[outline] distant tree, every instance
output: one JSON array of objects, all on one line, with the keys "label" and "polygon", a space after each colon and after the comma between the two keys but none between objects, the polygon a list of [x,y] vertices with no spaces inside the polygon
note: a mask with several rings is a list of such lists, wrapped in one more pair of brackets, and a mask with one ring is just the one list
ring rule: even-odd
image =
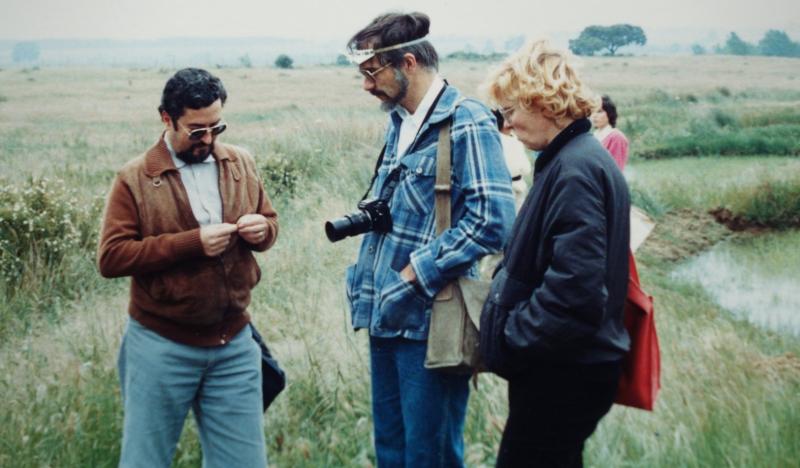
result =
[{"label": "distant tree", "polygon": [[587,36],[582,33],[577,39],[569,40],[569,47],[572,52],[577,55],[588,56],[593,56],[597,52],[601,50],[605,47],[604,41],[596,37]]},{"label": "distant tree", "polygon": [[756,53],[756,49],[753,45],[746,42],[739,37],[735,32],[731,32],[725,44],[721,49],[722,53],[733,55],[752,55]]},{"label": "distant tree", "polygon": [[618,24],[609,26],[601,26],[595,25],[587,27],[582,31],[578,38],[569,41],[569,47],[576,55],[592,55],[605,49],[608,55],[615,55],[619,48],[630,44],[643,45],[646,43],[646,37],[642,28],[640,27],[628,24]]},{"label": "distant tree", "polygon": [[774,30],[768,30],[763,37],[759,42],[758,47],[760,54],[770,56],[795,57],[800,56],[800,44],[793,42],[784,31]]},{"label": "distant tree", "polygon": [[249,56],[249,54],[245,54],[245,55],[239,57],[239,61],[241,66],[244,68],[252,68],[252,62]]},{"label": "distant tree", "polygon": [[25,63],[34,62],[39,59],[40,51],[38,43],[34,42],[19,42],[15,44],[12,53],[12,58],[15,63]]},{"label": "distant tree", "polygon": [[293,66],[293,59],[285,54],[281,54],[276,58],[275,62],[275,66],[282,69],[291,69]]},{"label": "distant tree", "polygon": [[350,60],[343,54],[339,54],[336,59],[336,60],[335,64],[339,66],[347,66],[351,65]]},{"label": "distant tree", "polygon": [[518,36],[513,36],[509,38],[505,41],[504,46],[505,51],[510,52],[515,51],[523,46],[525,42],[525,35],[516,35]]},{"label": "distant tree", "polygon": [[508,53],[502,52],[494,52],[486,54],[483,54],[467,50],[462,51],[457,51],[450,53],[446,56],[446,59],[451,60],[478,61],[497,61],[506,58]]},{"label": "distant tree", "polygon": [[705,55],[707,51],[706,50],[702,45],[696,43],[694,44],[693,44],[691,48],[694,55]]}]

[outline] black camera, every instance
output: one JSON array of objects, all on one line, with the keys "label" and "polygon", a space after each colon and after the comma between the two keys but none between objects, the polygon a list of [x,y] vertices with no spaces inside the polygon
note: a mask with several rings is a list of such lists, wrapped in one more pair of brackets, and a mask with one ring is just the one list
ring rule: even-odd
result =
[{"label": "black camera", "polygon": [[343,239],[349,236],[354,236],[372,231],[384,233],[391,232],[392,228],[392,221],[389,207],[387,201],[382,199],[372,199],[368,200],[362,200],[357,206],[360,211],[326,222],[325,227],[326,235],[331,242],[335,242]]}]

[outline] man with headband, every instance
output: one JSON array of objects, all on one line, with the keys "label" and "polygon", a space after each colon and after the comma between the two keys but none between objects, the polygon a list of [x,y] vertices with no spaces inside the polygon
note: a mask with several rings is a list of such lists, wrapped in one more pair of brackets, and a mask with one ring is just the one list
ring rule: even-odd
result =
[{"label": "man with headband", "polygon": [[[393,225],[389,232],[369,232],[364,236],[357,263],[347,269],[347,289],[354,329],[369,329],[375,445],[379,467],[444,467],[463,466],[463,429],[468,393],[469,376],[425,369],[424,364],[432,303],[440,289],[459,276],[476,276],[476,263],[482,256],[501,250],[514,219],[514,200],[494,117],[482,103],[464,97],[438,75],[438,55],[427,38],[430,21],[426,15],[392,13],[379,16],[347,42],[351,58],[363,76],[363,89],[381,100],[381,107],[390,114],[385,144],[374,175],[370,197],[387,199]],[[434,187],[439,129],[450,122],[451,164],[451,225],[438,237],[435,230]]]}]

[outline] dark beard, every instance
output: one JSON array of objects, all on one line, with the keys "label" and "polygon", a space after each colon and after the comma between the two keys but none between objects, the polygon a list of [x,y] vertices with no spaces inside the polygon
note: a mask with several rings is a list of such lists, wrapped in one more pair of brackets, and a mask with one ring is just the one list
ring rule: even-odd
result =
[{"label": "dark beard", "polygon": [[[212,153],[214,144],[213,141],[211,145],[206,145],[202,143],[194,144],[187,150],[180,152],[176,152],[176,157],[188,164],[202,163]],[[204,148],[204,151],[198,154],[194,154],[194,150]]]}]

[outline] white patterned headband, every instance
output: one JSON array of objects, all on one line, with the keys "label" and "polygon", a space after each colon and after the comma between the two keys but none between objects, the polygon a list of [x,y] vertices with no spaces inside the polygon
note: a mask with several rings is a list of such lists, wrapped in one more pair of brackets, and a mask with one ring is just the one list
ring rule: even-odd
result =
[{"label": "white patterned headband", "polygon": [[377,49],[348,49],[347,54],[346,54],[351,63],[356,65],[360,65],[367,61],[376,55],[380,53],[398,49],[414,45],[427,40],[425,35],[423,37],[409,41]]}]

